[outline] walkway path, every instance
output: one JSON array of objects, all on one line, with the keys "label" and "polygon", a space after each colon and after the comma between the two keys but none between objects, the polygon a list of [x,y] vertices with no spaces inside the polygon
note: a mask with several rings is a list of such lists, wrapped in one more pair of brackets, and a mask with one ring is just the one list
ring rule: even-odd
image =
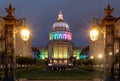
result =
[{"label": "walkway path", "polygon": [[22,79],[18,81],[100,81],[100,79],[88,80],[30,80]]}]

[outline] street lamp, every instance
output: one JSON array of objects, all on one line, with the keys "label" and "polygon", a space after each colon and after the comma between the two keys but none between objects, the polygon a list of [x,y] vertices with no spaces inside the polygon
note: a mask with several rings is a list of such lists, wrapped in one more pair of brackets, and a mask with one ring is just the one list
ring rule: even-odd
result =
[{"label": "street lamp", "polygon": [[21,30],[21,38],[25,41],[27,41],[29,38],[29,34],[30,34],[29,30],[28,30],[25,28]]},{"label": "street lamp", "polygon": [[96,27],[97,26],[93,26],[90,32],[90,38],[92,41],[96,41],[98,38],[98,31]]},{"label": "street lamp", "polygon": [[[23,25],[20,31],[21,38],[26,44],[26,42],[29,38],[30,34],[30,32],[26,24],[26,19],[24,18],[20,19],[22,20],[21,24],[23,24]],[[18,81],[19,81],[19,70],[18,72]],[[21,56],[21,55],[20,54],[20,56]]]},{"label": "street lamp", "polygon": [[[114,35],[114,30],[115,26],[114,25],[116,20],[117,19],[110,14],[112,13],[114,9],[110,7],[110,4],[108,4],[107,8],[104,8],[104,11],[106,15],[102,20],[103,21],[99,21],[102,23],[97,24],[103,26],[98,28],[102,28],[103,32],[104,30],[103,35],[101,29],[100,32],[102,34],[98,34],[101,36],[99,40],[98,42],[97,40],[97,45],[98,43],[99,42],[100,43],[99,46],[100,46],[103,45],[104,52],[103,50],[104,54],[104,74],[106,77],[104,77],[104,80],[110,79],[114,79],[114,40],[115,42],[114,37],[115,33]],[[109,62],[110,66],[111,67],[105,66],[108,65]],[[110,56],[109,58],[109,54],[112,54],[111,58]],[[108,70],[109,67],[111,69],[110,72]],[[95,40],[91,39],[92,40],[94,41]],[[91,36],[89,37],[91,38]],[[95,46],[97,47],[99,47],[97,46]],[[105,75],[107,74],[107,76]],[[109,73],[109,76],[108,74]]]},{"label": "street lamp", "polygon": [[[99,23],[97,26],[97,24],[93,26],[92,25],[92,29],[90,31],[90,38],[93,42],[95,44],[94,42],[97,41],[97,40],[100,41],[102,41],[98,39],[100,35],[104,35],[102,37],[102,39],[103,37],[102,42],[104,46],[103,45],[104,53],[105,54],[98,54],[97,56],[99,60],[102,59],[103,59],[103,75],[101,74],[100,76],[104,76],[100,78],[103,78],[104,81],[107,79],[108,79],[108,72],[109,70],[108,69],[110,67],[105,65],[108,64],[108,59],[110,58],[106,59],[106,52],[107,54],[106,49],[107,51],[106,46],[106,31],[104,27],[101,29],[99,28],[99,24],[101,26]],[[113,53],[111,52],[109,52],[109,56],[112,56]],[[94,33],[91,34],[92,31]],[[101,43],[99,42],[95,42],[97,43]],[[96,21],[97,21],[97,20],[96,19]],[[100,38],[101,40],[101,37]],[[97,49],[96,48],[96,50],[97,50]],[[107,68],[107,67],[108,67],[108,68]]]},{"label": "street lamp", "polygon": [[26,19],[24,22],[24,25],[22,29],[21,30],[21,38],[25,41],[27,41],[29,38],[30,32],[28,28],[27,27],[26,22],[25,24]]},{"label": "street lamp", "polygon": [[100,53],[98,56],[99,59],[102,59],[103,57]]},{"label": "street lamp", "polygon": [[[101,30],[103,30],[103,29],[100,29],[100,27],[99,27],[101,24],[96,22],[100,22],[100,20],[96,18],[94,18],[94,22],[93,23],[94,25],[92,26],[92,29],[90,30],[90,40],[93,42],[93,44],[97,44],[98,45],[100,42],[98,42],[99,40],[98,38],[99,38],[99,36],[101,36],[101,34],[106,34],[102,31]],[[104,70],[103,70],[104,72],[103,72],[104,73],[104,81],[106,77],[105,76],[106,73],[105,73],[105,69],[106,67],[105,67],[105,57],[102,57],[106,55],[99,54],[97,56],[98,59],[102,59],[103,58],[104,61],[104,64],[103,65],[104,65],[104,67],[103,66]],[[103,37],[103,40],[102,41],[103,44],[102,45],[106,45],[104,44],[105,43],[105,36],[104,35],[102,36]],[[103,46],[104,52],[105,52],[105,46]],[[92,49],[93,51],[92,52],[94,52],[94,50],[96,49],[97,50],[97,48],[94,47],[95,49],[94,50]],[[98,53],[98,52],[95,52],[95,53]],[[90,57],[93,58],[93,56]],[[96,43],[95,43],[96,40]],[[95,46],[95,45],[92,45]],[[97,40],[98,40],[98,41]],[[98,46],[97,46],[98,47]],[[102,76],[102,75],[101,76]]]},{"label": "street lamp", "polygon": [[[5,9],[8,14],[4,17],[3,18],[4,22],[5,20],[5,25],[4,29],[5,33],[4,36],[5,34],[5,76],[4,81],[16,81],[16,71],[15,73],[16,67],[16,59],[15,59],[16,57],[15,52],[16,54],[15,50],[16,42],[16,33],[18,33],[16,30],[18,26],[19,26],[24,22],[19,22],[19,20],[14,17],[13,14],[15,10],[15,7],[14,9],[10,3],[8,8],[5,8]],[[24,41],[26,41],[30,38],[29,37],[30,32],[26,29],[28,27],[24,27],[24,30],[20,31],[23,32],[21,36]],[[24,23],[25,25],[25,22]]]}]

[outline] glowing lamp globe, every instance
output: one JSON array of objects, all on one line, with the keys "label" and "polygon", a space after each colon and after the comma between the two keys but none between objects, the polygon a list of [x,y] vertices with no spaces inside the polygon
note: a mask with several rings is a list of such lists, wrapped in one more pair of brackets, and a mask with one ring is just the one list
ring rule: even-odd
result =
[{"label": "glowing lamp globe", "polygon": [[90,38],[92,41],[96,41],[98,38],[98,30],[96,29],[92,29],[90,32]]},{"label": "glowing lamp globe", "polygon": [[27,41],[29,38],[30,33],[28,29],[25,27],[21,30],[21,38],[25,41]]},{"label": "glowing lamp globe", "polygon": [[98,56],[99,60],[100,59],[103,57],[100,53]]},{"label": "glowing lamp globe", "polygon": [[89,57],[92,59],[94,59],[94,56]]}]

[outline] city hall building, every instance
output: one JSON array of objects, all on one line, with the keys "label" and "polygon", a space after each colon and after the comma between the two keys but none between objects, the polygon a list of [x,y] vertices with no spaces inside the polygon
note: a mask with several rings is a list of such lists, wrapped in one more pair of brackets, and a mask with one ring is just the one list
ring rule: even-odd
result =
[{"label": "city hall building", "polygon": [[71,63],[77,59],[84,59],[88,57],[88,51],[84,52],[85,51],[82,51],[84,47],[77,46],[76,48],[72,42],[72,33],[69,26],[64,20],[63,16],[62,11],[59,12],[57,20],[53,25],[49,33],[49,41],[46,47],[33,48],[33,50],[31,49],[32,45],[31,46],[32,40],[31,34],[30,37],[27,41],[25,41],[21,38],[21,34],[20,31],[25,24],[24,18],[19,19],[14,16],[15,7],[14,9],[10,3],[8,7],[9,8],[5,8],[7,15],[3,17],[0,17],[0,52],[8,52],[9,54],[8,58],[13,52],[15,56],[26,57],[30,57],[37,58],[42,60],[46,60],[46,58],[49,62],[48,64],[49,66],[58,67],[67,67],[72,65],[74,63]]},{"label": "city hall building", "polygon": [[[38,48],[39,52],[39,53],[34,51],[33,56],[34,57],[41,59],[48,59],[49,63],[48,65],[54,67],[67,67],[73,65],[72,61],[76,60],[77,59],[84,59],[88,57],[88,51],[84,52],[84,53],[82,52],[83,48],[84,47],[75,47],[73,43],[72,42],[72,33],[68,24],[68,23],[65,22],[63,16],[62,11],[60,11],[58,15],[57,21],[54,23],[49,33],[49,42],[47,46],[48,47],[42,47]],[[35,48],[34,49],[35,51]]]}]

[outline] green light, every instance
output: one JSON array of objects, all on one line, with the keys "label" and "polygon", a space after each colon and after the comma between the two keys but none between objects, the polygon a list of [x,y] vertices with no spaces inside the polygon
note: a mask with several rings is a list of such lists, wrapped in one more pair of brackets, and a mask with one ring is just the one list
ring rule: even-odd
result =
[{"label": "green light", "polygon": [[87,55],[80,55],[80,59],[86,59],[87,57]]},{"label": "green light", "polygon": [[74,50],[73,53],[73,57],[76,57],[76,59],[80,59],[81,50]]},{"label": "green light", "polygon": [[39,56],[40,58],[38,59],[43,59],[48,58],[48,51],[43,49],[44,50],[40,50],[40,55]]}]

